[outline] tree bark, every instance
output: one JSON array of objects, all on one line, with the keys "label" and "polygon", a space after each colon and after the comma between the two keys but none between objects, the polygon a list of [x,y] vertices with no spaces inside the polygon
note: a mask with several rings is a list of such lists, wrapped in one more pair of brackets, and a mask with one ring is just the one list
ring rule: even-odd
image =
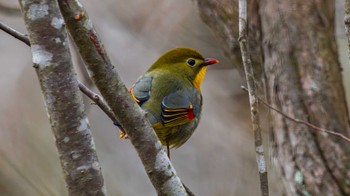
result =
[{"label": "tree bark", "polygon": [[[292,3],[284,1],[278,3],[262,0],[260,6],[260,12],[261,16],[264,47],[264,64],[267,80],[270,103],[284,112],[300,119],[306,120],[321,127],[341,132],[345,135],[349,135],[349,126],[347,106],[342,81],[341,68],[338,59],[337,48],[334,31],[334,1],[306,1],[299,0]],[[309,193],[313,195],[350,195],[350,190],[350,159],[350,153],[349,144],[337,138],[324,134],[314,134],[305,126],[288,122],[279,116],[273,115],[273,128],[277,150],[277,158],[291,194],[298,194]]]},{"label": "tree bark", "polygon": [[90,76],[127,133],[131,142],[135,148],[155,189],[159,195],[191,195],[190,189],[185,188],[177,175],[175,170],[152,127],[145,117],[144,112],[132,98],[129,92],[120,78],[110,60],[85,9],[79,1],[75,0],[65,1],[67,0],[58,0],[59,5],[69,31],[88,69]]},{"label": "tree bark", "polygon": [[20,0],[22,10],[29,35],[33,58],[33,62],[39,79],[51,126],[54,136],[69,195],[106,195],[105,190],[104,183],[91,132],[78,86],[77,78],[72,66],[71,57],[68,47],[67,34],[65,30],[64,21],[60,13],[58,5],[56,1],[44,0]]},{"label": "tree bark", "polygon": [[242,57],[242,60],[246,78],[247,84],[247,90],[249,97],[250,109],[251,113],[252,129],[254,133],[254,138],[256,157],[257,162],[260,181],[260,188],[262,196],[269,196],[268,179],[268,175],[266,167],[266,163],[264,155],[264,150],[261,131],[260,123],[260,119],[259,104],[256,91],[256,81],[254,77],[254,72],[252,64],[250,55],[250,51],[248,47],[249,40],[247,40],[247,0],[239,0],[239,40]]},{"label": "tree bark", "polygon": [[[254,12],[248,12],[248,22],[258,21],[259,27],[249,31],[250,35],[258,42],[257,47],[262,46],[261,53],[257,52],[258,57],[263,61],[263,66],[266,77],[267,90],[269,99],[271,105],[289,115],[315,124],[322,128],[332,129],[349,137],[349,118],[342,80],[341,69],[338,59],[337,48],[334,31],[334,1],[298,0],[292,2],[288,1],[277,1],[262,0],[257,3],[253,0],[248,2],[251,9],[256,8]],[[288,195],[350,195],[350,152],[349,143],[327,134],[315,134],[306,126],[289,121],[276,113],[272,112],[272,125],[278,165],[284,178]],[[236,21],[237,13],[236,7],[237,1],[229,0],[207,1],[197,1],[202,15],[207,23],[224,43],[223,47],[226,52],[230,52],[231,57],[239,54],[234,50],[227,50],[228,46],[235,45],[231,40],[237,39],[237,27],[231,19]],[[227,33],[229,28],[231,39],[227,39]],[[233,59],[233,64],[238,63]],[[224,13],[227,17],[221,17]]]}]

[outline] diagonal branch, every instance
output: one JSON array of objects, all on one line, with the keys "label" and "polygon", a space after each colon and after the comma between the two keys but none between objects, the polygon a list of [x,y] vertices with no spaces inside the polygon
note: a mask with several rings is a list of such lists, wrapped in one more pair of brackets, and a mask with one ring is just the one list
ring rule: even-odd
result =
[{"label": "diagonal branch", "polygon": [[242,57],[243,64],[247,83],[248,89],[250,106],[251,114],[252,126],[254,133],[255,145],[256,157],[257,161],[260,180],[261,196],[268,196],[269,194],[268,183],[268,179],[266,166],[266,162],[264,157],[264,153],[260,126],[259,115],[259,109],[258,102],[256,98],[256,91],[254,75],[251,61],[247,41],[247,0],[239,0],[239,40]]},{"label": "diagonal branch", "polygon": [[125,129],[141,160],[150,179],[158,194],[159,195],[186,195],[185,189],[175,171],[151,125],[146,119],[143,111],[132,98],[127,89],[121,80],[110,60],[88,16],[81,3],[76,0],[58,0],[60,8],[69,31],[88,69],[92,79],[121,124]]},{"label": "diagonal branch", "polygon": [[[116,117],[111,109],[104,100],[101,96],[95,93],[89,89],[82,83],[78,80],[78,84],[81,91],[99,106],[107,115],[113,122],[115,122],[117,118]],[[4,30],[4,31],[18,39],[30,46],[30,44],[29,40],[27,36],[15,30],[1,22],[0,23],[0,29]],[[183,184],[184,187],[188,195],[194,195],[190,190],[190,189]],[[155,166],[159,167],[158,162]]]},{"label": "diagonal branch", "polygon": [[[338,132],[337,132],[327,129],[322,128],[306,121],[304,121],[300,119],[294,118],[273,107],[261,98],[259,97],[256,98],[267,107],[272,110],[273,110],[284,117],[285,118],[294,122],[297,123],[305,125],[313,129],[310,130],[315,130],[319,132],[324,132],[332,135],[343,139],[348,142],[350,142],[350,138]],[[246,87],[242,86],[241,87],[244,91],[248,92],[248,90]]]},{"label": "diagonal branch", "polygon": [[[113,112],[104,100],[103,97],[96,93],[91,90],[78,80],[77,79],[80,91],[82,92],[88,97],[97,105],[99,106],[102,111],[104,111],[107,116],[114,122],[117,120]],[[30,42],[28,36],[19,32],[5,24],[0,21],[0,29],[8,33],[9,34],[25,43],[26,45],[30,46]]]},{"label": "diagonal branch", "polygon": [[20,40],[27,45],[30,46],[30,42],[28,37],[25,35],[8,26],[1,22],[0,23],[0,29],[1,29],[5,32]]},{"label": "diagonal branch", "polygon": [[88,97],[105,112],[108,117],[114,122],[117,121],[117,120],[113,112],[104,100],[100,95],[92,91],[82,83],[78,81],[78,85],[80,90]]}]

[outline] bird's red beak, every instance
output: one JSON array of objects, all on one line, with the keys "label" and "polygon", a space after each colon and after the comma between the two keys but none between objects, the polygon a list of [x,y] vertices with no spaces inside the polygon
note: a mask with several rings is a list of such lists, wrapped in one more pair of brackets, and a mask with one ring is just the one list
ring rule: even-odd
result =
[{"label": "bird's red beak", "polygon": [[206,66],[218,63],[219,61],[219,60],[212,58],[205,58],[203,63],[200,65],[205,66]]}]

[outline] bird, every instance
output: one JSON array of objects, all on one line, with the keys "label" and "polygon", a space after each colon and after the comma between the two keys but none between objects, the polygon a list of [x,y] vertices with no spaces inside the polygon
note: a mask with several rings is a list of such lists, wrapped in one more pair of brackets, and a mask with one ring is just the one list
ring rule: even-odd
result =
[{"label": "bird", "polygon": [[[170,148],[177,148],[183,145],[191,136],[197,127],[201,117],[202,105],[203,101],[201,91],[201,84],[206,74],[208,66],[218,63],[219,60],[212,58],[205,58],[197,50],[190,48],[176,48],[167,52],[161,56],[152,64],[148,70],[137,79],[130,89],[131,96],[145,112],[146,117],[154,129],[162,145],[166,146],[168,156],[170,159]],[[129,138],[122,128],[119,137],[122,138]],[[113,123],[121,127],[119,122]]]}]

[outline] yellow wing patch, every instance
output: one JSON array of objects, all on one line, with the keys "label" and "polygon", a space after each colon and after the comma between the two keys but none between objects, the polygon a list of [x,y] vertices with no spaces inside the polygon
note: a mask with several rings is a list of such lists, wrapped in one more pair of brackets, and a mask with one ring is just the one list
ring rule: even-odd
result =
[{"label": "yellow wing patch", "polygon": [[129,92],[130,92],[133,99],[139,104],[140,102],[141,101],[137,99],[132,90],[132,89],[134,86],[134,85],[130,88]]}]

